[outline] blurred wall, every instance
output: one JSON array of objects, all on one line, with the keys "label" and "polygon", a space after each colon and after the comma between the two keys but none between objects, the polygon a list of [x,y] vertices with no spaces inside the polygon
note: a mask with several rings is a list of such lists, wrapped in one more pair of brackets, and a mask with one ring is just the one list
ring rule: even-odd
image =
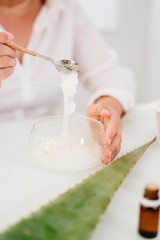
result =
[{"label": "blurred wall", "polygon": [[[107,42],[114,48],[117,50],[121,63],[128,67],[132,70],[136,84],[137,88],[136,94],[136,98],[137,102],[148,102],[160,98],[160,73],[159,69],[160,61],[160,29],[159,25],[160,21],[160,1],[158,0],[117,0],[116,17],[113,21],[117,24],[114,26],[113,24],[113,29],[106,29],[106,31],[99,28],[100,33],[105,40]],[[79,93],[82,99],[82,93],[84,97],[79,106],[80,111],[83,111],[84,107],[84,102],[87,101],[88,96],[86,91],[80,87]],[[109,3],[109,0],[106,0],[106,10]],[[85,0],[86,2],[88,1],[88,8],[91,1],[89,0]],[[78,1],[83,5],[83,0]],[[99,0],[99,5],[101,1],[104,0]],[[79,96],[76,97],[79,99]],[[99,10],[97,7],[97,11]],[[86,12],[88,11],[86,8]],[[115,12],[114,15],[115,18]]]},{"label": "blurred wall", "polygon": [[146,101],[152,101],[158,99],[160,99],[160,1],[158,0],[153,0],[151,3],[150,13],[149,30],[149,41],[147,54],[146,77],[146,81],[144,85],[144,90],[143,99]]},{"label": "blurred wall", "polygon": [[129,67],[133,72],[137,88],[136,95],[137,102],[144,102],[144,94],[143,87],[145,83],[146,79],[146,68],[148,55],[149,33],[150,12],[151,2],[153,0],[129,0],[131,1],[125,0],[119,0],[120,3],[119,8],[119,23],[117,31],[113,34],[105,34],[104,37],[118,52],[121,63]]}]

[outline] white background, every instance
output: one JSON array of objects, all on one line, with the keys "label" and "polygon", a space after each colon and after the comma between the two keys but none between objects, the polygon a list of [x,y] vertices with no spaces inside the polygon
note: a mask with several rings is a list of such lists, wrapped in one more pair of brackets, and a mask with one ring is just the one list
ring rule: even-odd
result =
[{"label": "white background", "polygon": [[[99,29],[101,35],[111,46],[117,50],[121,63],[130,68],[133,72],[137,88],[136,98],[137,102],[149,102],[160,98],[160,29],[159,25],[160,21],[160,1],[158,0],[109,0],[78,0],[85,8],[88,14]],[[84,110],[85,101],[87,101],[88,95],[84,89],[80,89],[78,95],[78,102],[80,102],[79,106],[77,106],[80,111]]]}]

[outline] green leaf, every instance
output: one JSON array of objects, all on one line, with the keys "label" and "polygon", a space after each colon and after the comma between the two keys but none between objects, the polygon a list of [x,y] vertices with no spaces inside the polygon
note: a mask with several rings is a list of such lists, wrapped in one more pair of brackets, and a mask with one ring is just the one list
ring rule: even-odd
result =
[{"label": "green leaf", "polygon": [[135,164],[145,151],[155,140],[154,138],[152,141],[121,157],[108,166],[93,175],[59,197],[27,218],[21,221],[16,225],[11,227],[5,232],[0,235],[0,240],[86,240],[90,238],[92,233],[115,193],[123,181]]}]

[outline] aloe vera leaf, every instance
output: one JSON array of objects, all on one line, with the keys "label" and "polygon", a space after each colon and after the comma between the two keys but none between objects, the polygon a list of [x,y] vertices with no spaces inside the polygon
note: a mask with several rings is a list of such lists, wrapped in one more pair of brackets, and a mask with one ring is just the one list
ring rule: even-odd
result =
[{"label": "aloe vera leaf", "polygon": [[145,151],[155,140],[155,139],[142,146],[130,152],[116,160],[112,164],[91,176],[50,203],[25,219],[16,224],[0,235],[0,240],[88,240],[91,236],[91,234],[95,228],[101,217],[118,188],[135,164]]}]

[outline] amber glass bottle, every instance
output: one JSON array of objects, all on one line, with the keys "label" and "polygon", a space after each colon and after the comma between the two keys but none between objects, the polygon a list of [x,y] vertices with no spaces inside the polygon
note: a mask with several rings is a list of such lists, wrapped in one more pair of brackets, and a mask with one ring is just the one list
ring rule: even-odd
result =
[{"label": "amber glass bottle", "polygon": [[141,200],[140,205],[139,226],[139,233],[144,237],[149,238],[153,238],[157,236],[158,232],[159,211],[159,207],[160,203],[158,194],[159,192],[159,188],[157,184],[153,183],[148,183],[145,188],[144,196]]}]

